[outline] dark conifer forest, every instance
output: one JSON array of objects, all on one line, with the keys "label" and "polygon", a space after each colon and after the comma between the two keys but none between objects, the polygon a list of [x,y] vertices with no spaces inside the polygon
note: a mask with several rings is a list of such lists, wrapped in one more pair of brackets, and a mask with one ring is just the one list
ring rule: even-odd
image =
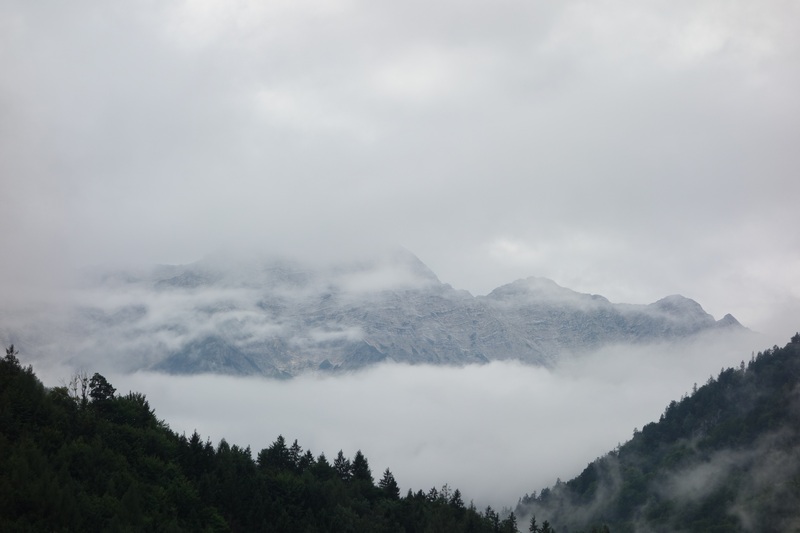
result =
[{"label": "dark conifer forest", "polygon": [[138,393],[118,394],[112,384],[99,374],[76,376],[65,386],[46,389],[30,367],[22,366],[12,345],[0,363],[0,531],[54,531],[75,532],[166,531],[385,532],[467,531],[472,532],[515,531],[513,515],[502,519],[491,507],[481,512],[466,503],[460,491],[446,486],[401,495],[397,482],[388,468],[375,480],[366,456],[359,450],[351,460],[341,452],[333,459],[304,450],[296,440],[290,444],[281,436],[257,453],[222,440],[215,446],[196,432],[190,436],[178,435],[156,416],[145,397]]},{"label": "dark conifer forest", "polygon": [[795,335],[788,345],[753,354],[749,363],[726,369],[680,400],[671,402],[658,422],[647,424],[625,444],[593,462],[577,478],[523,497],[512,514],[466,504],[464,494],[448,486],[403,494],[389,467],[376,476],[361,450],[351,458],[340,452],[332,458],[306,450],[295,440],[290,443],[281,436],[257,453],[222,440],[215,445],[196,432],[189,436],[176,434],[156,415],[144,395],[133,392],[121,395],[101,374],[75,376],[64,386],[46,388],[30,367],[21,364],[13,345],[0,360],[0,531],[208,531],[347,532],[538,532],[800,531],[800,335]]},{"label": "dark conifer forest", "polygon": [[615,532],[735,532],[739,531],[770,532],[800,531],[800,334],[796,334],[784,348],[774,347],[753,355],[749,363],[742,362],[737,368],[722,369],[718,376],[710,376],[706,383],[679,401],[671,401],[659,421],[645,425],[624,445],[591,463],[576,478],[522,498],[517,508],[518,515],[546,517],[560,533],[580,531],[604,526]]}]

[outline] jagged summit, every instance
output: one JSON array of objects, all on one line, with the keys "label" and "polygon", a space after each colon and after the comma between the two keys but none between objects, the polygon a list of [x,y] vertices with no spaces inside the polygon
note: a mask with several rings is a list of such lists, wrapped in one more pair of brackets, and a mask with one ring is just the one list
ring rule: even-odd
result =
[{"label": "jagged summit", "polygon": [[561,286],[551,279],[542,277],[529,277],[524,279],[520,279],[497,288],[490,292],[486,297],[493,300],[510,302],[508,301],[550,302],[598,302],[609,303],[607,299],[599,295],[581,293]]},{"label": "jagged summit", "polygon": [[726,314],[723,318],[717,321],[716,324],[721,327],[731,327],[735,328],[744,329],[744,326],[734,317],[730,314]]},{"label": "jagged summit", "polygon": [[681,315],[689,313],[697,316],[710,317],[696,301],[678,294],[674,294],[663,298],[650,305],[660,310],[670,313]]}]

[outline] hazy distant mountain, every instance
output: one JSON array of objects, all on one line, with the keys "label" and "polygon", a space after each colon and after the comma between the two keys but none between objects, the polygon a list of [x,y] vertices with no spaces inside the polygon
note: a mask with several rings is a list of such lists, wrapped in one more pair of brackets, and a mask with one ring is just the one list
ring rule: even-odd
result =
[{"label": "hazy distant mountain", "polygon": [[518,280],[479,297],[442,283],[415,255],[403,250],[365,261],[323,266],[270,257],[255,259],[218,255],[187,265],[158,267],[142,272],[105,272],[90,276],[75,298],[80,304],[60,333],[59,339],[74,339],[68,354],[77,362],[113,356],[127,371],[148,368],[171,373],[218,373],[286,377],[310,371],[325,372],[358,369],[380,361],[457,365],[511,359],[548,366],[563,352],[578,352],[614,343],[647,342],[675,339],[718,328],[743,328],[730,314],[717,322],[693,300],[675,295],[649,305],[614,304],[601,296],[577,293],[541,277]]}]

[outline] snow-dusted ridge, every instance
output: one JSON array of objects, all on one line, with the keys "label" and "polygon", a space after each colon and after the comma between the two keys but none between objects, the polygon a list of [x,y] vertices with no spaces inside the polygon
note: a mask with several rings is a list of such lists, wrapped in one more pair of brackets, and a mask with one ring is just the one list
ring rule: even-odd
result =
[{"label": "snow-dusted ridge", "polygon": [[41,328],[9,331],[8,338],[26,341],[38,355],[65,358],[74,366],[92,366],[99,359],[127,371],[147,369],[176,374],[209,373],[267,376],[285,378],[308,372],[327,373],[358,369],[383,361],[417,364],[461,365],[512,359],[535,365],[551,365],[565,352],[576,353],[618,343],[645,343],[684,338],[704,331],[744,329],[730,314],[717,321],[693,300],[675,294],[648,305],[614,304],[602,296],[578,293],[541,277],[517,280],[478,298],[443,283],[412,253],[402,250],[371,259],[332,265],[311,265],[276,257],[250,258],[215,256],[188,265],[160,266],[134,272],[93,273],[73,295],[74,308],[52,334],[61,333],[61,339],[48,338]]}]

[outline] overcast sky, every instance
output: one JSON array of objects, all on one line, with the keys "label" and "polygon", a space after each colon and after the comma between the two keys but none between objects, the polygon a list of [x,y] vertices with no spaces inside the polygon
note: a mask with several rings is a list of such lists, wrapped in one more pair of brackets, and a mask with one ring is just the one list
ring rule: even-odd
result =
[{"label": "overcast sky", "polygon": [[313,257],[334,257],[399,243],[416,254],[446,282],[479,295],[522,276],[540,275],[582,292],[600,293],[617,302],[647,303],[674,292],[694,298],[718,319],[729,311],[751,328],[777,333],[775,343],[787,341],[800,315],[800,149],[800,32],[800,5],[790,1],[709,0],[552,2],[492,1],[365,2],[345,0],[52,1],[0,0],[0,247],[4,255],[1,286],[39,286],[58,277],[62,266],[91,263],[185,263],[228,244]]}]

